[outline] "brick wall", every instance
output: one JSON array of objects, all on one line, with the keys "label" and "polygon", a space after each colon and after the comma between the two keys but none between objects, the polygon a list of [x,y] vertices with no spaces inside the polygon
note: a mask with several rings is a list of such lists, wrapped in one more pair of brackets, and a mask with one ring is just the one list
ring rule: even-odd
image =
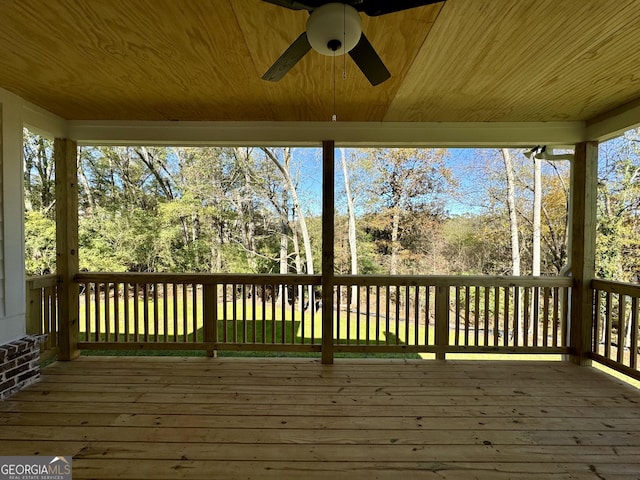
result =
[{"label": "brick wall", "polygon": [[39,380],[40,376],[40,344],[46,340],[46,335],[29,335],[20,339],[0,346],[0,400],[4,400],[21,389]]}]

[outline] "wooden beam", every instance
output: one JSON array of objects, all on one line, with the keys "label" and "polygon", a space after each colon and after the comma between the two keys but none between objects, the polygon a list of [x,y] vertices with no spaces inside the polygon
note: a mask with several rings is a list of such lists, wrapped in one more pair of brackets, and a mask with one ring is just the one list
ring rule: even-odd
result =
[{"label": "wooden beam", "polygon": [[586,139],[589,140],[602,142],[623,134],[624,132],[640,125],[640,98],[591,119],[586,122]]},{"label": "wooden beam", "polygon": [[572,201],[570,258],[574,282],[571,298],[570,331],[570,344],[573,352],[572,361],[582,365],[589,365],[592,339],[593,303],[593,291],[591,287],[591,282],[595,275],[596,198],[597,190],[598,142],[583,142],[575,145],[575,156],[572,164],[571,183]]},{"label": "wooden beam", "polygon": [[323,181],[322,186],[323,190],[322,199],[322,364],[333,364],[333,333],[334,299],[333,293],[334,285],[334,213],[335,195],[334,188],[335,154],[335,141],[323,141]]},{"label": "wooden beam", "polygon": [[60,278],[59,293],[59,360],[71,360],[79,356],[78,344],[79,326],[79,288],[74,279],[79,270],[78,251],[78,199],[77,176],[77,145],[75,141],[57,138],[54,142],[56,199],[56,264],[57,272]]},{"label": "wooden beam", "polygon": [[403,147],[530,147],[535,145],[562,146],[574,145],[585,140],[585,122],[342,122],[178,122],[72,121],[68,124],[70,136],[83,145],[139,145],[143,144],[160,145],[214,145],[317,146],[326,138],[332,138],[336,145],[346,147],[369,147],[374,146]]}]

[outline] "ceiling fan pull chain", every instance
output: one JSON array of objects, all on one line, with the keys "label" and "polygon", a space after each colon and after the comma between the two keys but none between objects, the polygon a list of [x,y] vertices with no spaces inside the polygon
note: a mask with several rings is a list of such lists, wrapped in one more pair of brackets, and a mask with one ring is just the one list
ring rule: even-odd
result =
[{"label": "ceiling fan pull chain", "polygon": [[[347,35],[346,28],[347,30],[347,21],[346,4],[343,4],[343,45],[347,46],[347,43],[346,39]],[[347,80],[346,63],[346,54],[344,54],[343,57],[343,80]]]},{"label": "ceiling fan pull chain", "polygon": [[335,122],[337,121],[336,104],[336,54],[334,49],[333,56],[333,110],[332,121]]}]

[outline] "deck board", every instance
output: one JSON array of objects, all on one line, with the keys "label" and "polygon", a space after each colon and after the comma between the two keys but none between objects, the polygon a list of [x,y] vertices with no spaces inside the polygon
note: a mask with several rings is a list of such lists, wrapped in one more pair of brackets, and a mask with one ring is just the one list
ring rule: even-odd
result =
[{"label": "deck board", "polygon": [[74,478],[153,479],[157,478],[364,479],[411,478],[438,479],[640,479],[640,391],[597,370],[559,362],[506,362],[337,360],[334,366],[324,366],[311,359],[223,359],[151,357],[85,357],[70,363],[56,363],[43,370],[42,380],[0,404],[0,451],[4,455],[73,455]]}]

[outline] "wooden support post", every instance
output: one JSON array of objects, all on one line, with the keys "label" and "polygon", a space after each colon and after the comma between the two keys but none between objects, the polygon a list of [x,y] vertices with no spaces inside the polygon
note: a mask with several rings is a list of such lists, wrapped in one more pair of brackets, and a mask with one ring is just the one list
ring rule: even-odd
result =
[{"label": "wooden support post", "polygon": [[323,190],[322,201],[322,364],[333,364],[333,348],[334,282],[334,195],[335,146],[334,141],[323,141],[323,181],[322,186]]},{"label": "wooden support post", "polygon": [[[205,342],[217,343],[217,284],[204,284],[204,300],[203,323],[203,336]],[[212,349],[207,351],[207,357],[215,357],[216,351]]]},{"label": "wooden support post", "polygon": [[65,361],[72,360],[81,354],[77,347],[79,332],[79,289],[74,277],[78,272],[79,267],[78,254],[78,199],[77,176],[77,145],[75,141],[64,139],[55,139],[54,146],[55,163],[56,215],[56,266],[60,281],[58,288],[59,300],[59,348],[58,359]]},{"label": "wooden support post", "polygon": [[593,291],[591,287],[591,282],[595,275],[595,249],[598,149],[598,142],[584,142],[576,145],[571,177],[572,206],[571,211],[571,233],[570,256],[574,282],[571,295],[570,328],[570,345],[572,349],[571,361],[581,365],[590,365],[589,354],[592,346],[593,302]]},{"label": "wooden support post", "polygon": [[[436,346],[449,346],[449,306],[450,300],[449,285],[440,285],[436,287],[435,310],[435,340]],[[446,356],[445,352],[436,352],[436,359],[445,360]]]}]

